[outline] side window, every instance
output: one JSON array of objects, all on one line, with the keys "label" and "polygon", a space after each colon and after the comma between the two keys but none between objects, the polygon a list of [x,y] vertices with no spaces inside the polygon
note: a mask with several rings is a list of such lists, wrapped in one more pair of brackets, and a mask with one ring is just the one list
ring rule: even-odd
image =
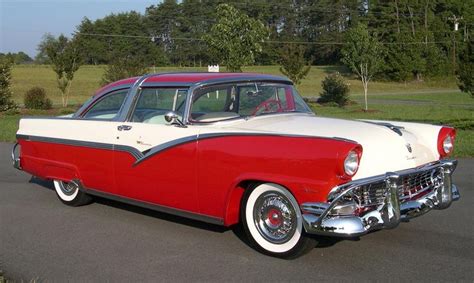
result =
[{"label": "side window", "polygon": [[122,105],[124,101],[127,94],[128,90],[120,90],[106,95],[97,102],[91,107],[87,111],[82,117],[86,119],[102,119],[107,120],[112,119],[116,116]]},{"label": "side window", "polygon": [[201,93],[199,97],[194,102],[192,108],[193,112],[201,112],[205,113],[212,112],[219,112],[226,111],[226,106],[228,95],[229,87],[216,88],[210,89],[204,93]]},{"label": "side window", "polygon": [[165,88],[143,88],[141,91],[132,116],[132,122],[137,122],[157,124],[165,124],[164,115],[170,111],[175,111],[182,115],[184,111],[186,97],[187,95],[187,89]]},{"label": "side window", "polygon": [[206,123],[235,118],[240,116],[236,112],[236,106],[235,87],[230,85],[222,85],[218,86],[214,86],[201,89],[195,93],[191,110],[191,115],[190,120],[194,122],[199,122]]}]

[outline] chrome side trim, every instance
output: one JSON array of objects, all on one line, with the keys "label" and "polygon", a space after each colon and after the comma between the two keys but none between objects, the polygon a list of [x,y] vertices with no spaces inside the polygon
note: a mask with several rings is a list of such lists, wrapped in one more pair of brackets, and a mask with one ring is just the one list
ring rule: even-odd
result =
[{"label": "chrome side trim", "polygon": [[54,138],[47,137],[35,136],[23,135],[17,134],[16,138],[19,139],[25,140],[42,142],[58,144],[85,147],[97,149],[114,150],[130,153],[135,159],[139,159],[143,157],[143,153],[137,149],[133,147],[129,146],[119,145],[104,143],[93,142],[74,140]]},{"label": "chrome side trim", "polygon": [[17,134],[16,138],[25,140],[41,142],[60,144],[67,145],[78,146],[94,148],[100,149],[113,150],[113,144],[102,143],[85,141],[76,140],[64,139],[47,137],[39,136],[23,135]]},{"label": "chrome side trim", "polygon": [[[306,232],[313,234],[347,237],[359,236],[374,230],[395,228],[402,221],[407,221],[412,218],[420,216],[433,209],[439,210],[448,208],[452,202],[459,199],[459,190],[452,182],[452,176],[457,164],[457,160],[441,160],[415,168],[395,172],[391,172],[381,175],[353,181],[335,188],[328,195],[329,202],[321,203],[304,203],[300,206],[303,216],[303,222]],[[331,213],[336,206],[343,206],[346,201],[353,202],[353,192],[363,186],[374,184],[379,184],[385,182],[384,188],[383,201],[373,205],[369,210],[359,214],[342,215]],[[400,184],[402,177],[425,172],[431,170],[441,170],[442,180],[437,179],[425,193],[403,202],[400,197],[400,188],[404,187]]]},{"label": "chrome side trim", "polygon": [[274,133],[254,133],[250,132],[244,133],[229,132],[227,133],[209,133],[190,136],[185,137],[173,140],[157,146],[153,147],[147,151],[143,152],[143,156],[136,161],[133,166],[137,166],[137,165],[153,156],[176,146],[191,142],[208,139],[214,138],[225,137],[253,136],[257,137],[261,136],[274,137],[282,137],[305,138],[332,139],[334,139],[346,142],[351,142],[357,144],[356,142],[345,139],[332,138],[326,137],[309,136],[303,135],[280,134]]},{"label": "chrome side trim", "polygon": [[190,83],[172,82],[147,82],[145,81],[142,85],[143,88],[154,88],[165,87],[188,88],[194,84]]},{"label": "chrome side trim", "polygon": [[134,167],[138,165],[142,162],[168,149],[184,144],[198,140],[198,135],[192,135],[194,136],[190,136],[177,139],[159,145],[152,148],[147,151],[143,152],[145,153],[142,157],[137,159],[133,166]]},{"label": "chrome side trim", "polygon": [[124,197],[108,193],[93,189],[87,188],[80,186],[81,190],[88,194],[121,202],[136,206],[160,212],[200,221],[212,224],[219,225],[224,225],[224,220],[221,218],[205,215],[201,214],[173,208],[167,206],[159,205],[137,200]]}]

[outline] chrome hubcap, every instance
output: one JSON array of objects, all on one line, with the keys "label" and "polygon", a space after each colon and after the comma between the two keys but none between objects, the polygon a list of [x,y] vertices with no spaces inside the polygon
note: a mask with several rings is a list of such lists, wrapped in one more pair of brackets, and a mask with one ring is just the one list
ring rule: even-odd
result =
[{"label": "chrome hubcap", "polygon": [[281,244],[287,242],[294,235],[296,228],[296,213],[290,201],[282,194],[275,192],[269,192],[258,197],[255,204],[253,213],[255,225],[260,234],[267,240],[276,244]]},{"label": "chrome hubcap", "polygon": [[75,193],[75,192],[78,188],[77,184],[73,182],[67,182],[59,181],[59,186],[61,190],[65,195],[69,196]]}]

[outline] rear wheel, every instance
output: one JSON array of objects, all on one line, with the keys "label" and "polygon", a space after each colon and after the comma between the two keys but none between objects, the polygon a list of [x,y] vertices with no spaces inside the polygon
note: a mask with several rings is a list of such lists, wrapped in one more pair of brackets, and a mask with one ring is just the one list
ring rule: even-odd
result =
[{"label": "rear wheel", "polygon": [[58,180],[54,180],[54,185],[56,193],[59,199],[65,204],[71,206],[79,206],[91,203],[92,201],[92,197],[80,190],[80,184],[75,181],[66,182]]},{"label": "rear wheel", "polygon": [[303,226],[301,213],[297,201],[289,191],[280,185],[268,183],[262,184],[246,192],[244,202],[242,208],[242,220],[245,231],[252,245],[258,250],[265,254],[277,257],[289,259],[300,256],[314,247],[315,243],[314,239],[305,236]]}]

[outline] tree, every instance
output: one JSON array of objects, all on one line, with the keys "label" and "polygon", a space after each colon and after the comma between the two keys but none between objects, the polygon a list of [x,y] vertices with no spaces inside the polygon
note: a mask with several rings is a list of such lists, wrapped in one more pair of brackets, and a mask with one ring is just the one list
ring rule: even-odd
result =
[{"label": "tree", "polygon": [[148,72],[148,68],[146,63],[139,59],[135,57],[130,56],[128,57],[120,57],[116,59],[110,64],[106,68],[102,81],[103,85],[117,81],[121,79],[127,78],[135,76],[140,76]]},{"label": "tree", "polygon": [[109,64],[114,62],[117,57],[135,56],[147,61],[147,65],[161,65],[164,61],[162,52],[152,40],[146,22],[146,18],[142,15],[136,12],[127,12],[107,15],[106,17],[94,21],[84,18],[78,27],[74,39],[80,47],[80,51],[81,61],[87,64]]},{"label": "tree", "polygon": [[342,62],[358,75],[363,85],[365,102],[365,110],[368,110],[367,92],[369,83],[375,74],[381,70],[383,61],[383,51],[382,46],[378,41],[376,36],[369,34],[366,25],[360,23],[355,27],[351,29],[347,32],[346,43],[340,52],[343,54]]},{"label": "tree", "polygon": [[282,73],[293,81],[294,84],[297,85],[306,77],[312,67],[306,62],[305,56],[305,49],[301,46],[294,45],[291,44],[284,47],[281,57],[280,64],[281,64],[280,71]]},{"label": "tree", "polygon": [[17,106],[11,99],[12,92],[10,88],[11,74],[11,70],[13,63],[11,59],[7,58],[0,58],[0,112],[9,110],[13,110],[17,108]]},{"label": "tree", "polygon": [[474,45],[473,39],[467,43],[464,51],[460,54],[460,58],[457,72],[458,84],[461,91],[471,94],[474,98],[474,48],[473,43]]},{"label": "tree", "polygon": [[51,62],[53,69],[57,76],[57,81],[58,87],[61,93],[63,107],[67,107],[70,89],[74,76],[80,65],[80,61],[79,52],[75,42],[70,40],[62,34],[59,37],[49,41],[45,48],[47,55]]},{"label": "tree", "polygon": [[44,34],[41,41],[38,45],[36,49],[38,52],[36,56],[35,57],[35,63],[40,64],[51,64],[51,62],[47,54],[47,47],[51,45],[52,44],[54,44],[55,38],[52,34],[48,33]]},{"label": "tree", "polygon": [[227,4],[220,4],[217,8],[217,21],[212,27],[210,32],[203,37],[207,43],[212,53],[216,55],[217,59],[226,66],[229,71],[234,72],[241,72],[242,66],[252,64],[255,59],[255,54],[262,52],[262,43],[269,33],[261,21],[251,18],[235,8]]}]

